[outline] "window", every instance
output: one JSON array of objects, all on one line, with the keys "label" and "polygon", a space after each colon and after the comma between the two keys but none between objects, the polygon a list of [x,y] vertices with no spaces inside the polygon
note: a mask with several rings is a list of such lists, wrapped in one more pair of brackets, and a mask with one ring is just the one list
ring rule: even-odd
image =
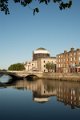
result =
[{"label": "window", "polygon": [[45,64],[45,59],[44,62]]},{"label": "window", "polygon": [[75,61],[75,56],[74,59]]},{"label": "window", "polygon": [[68,62],[68,57],[67,60]]},{"label": "window", "polygon": [[60,58],[59,61],[60,63]]},{"label": "window", "polygon": [[61,66],[62,68],[62,63]]},{"label": "window", "polygon": [[74,52],[74,55],[76,55],[76,52]]},{"label": "window", "polygon": [[68,64],[66,64],[66,67],[68,67]]},{"label": "window", "polygon": [[72,61],[72,58],[70,58],[70,61]]},{"label": "window", "polygon": [[62,58],[61,61],[62,63]]},{"label": "window", "polygon": [[57,67],[60,67],[60,63],[59,66]]},{"label": "window", "polygon": [[61,59],[63,56],[64,55],[61,55]]}]

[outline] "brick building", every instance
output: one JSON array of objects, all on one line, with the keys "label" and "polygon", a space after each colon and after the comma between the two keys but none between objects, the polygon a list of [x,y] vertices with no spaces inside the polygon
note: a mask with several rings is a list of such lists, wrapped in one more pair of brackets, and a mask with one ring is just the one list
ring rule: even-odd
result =
[{"label": "brick building", "polygon": [[59,54],[56,56],[56,60],[57,66],[56,65],[57,71],[58,72],[80,72],[80,49],[76,49],[76,50],[73,48],[71,48],[70,51],[67,52],[65,49],[64,53]]}]

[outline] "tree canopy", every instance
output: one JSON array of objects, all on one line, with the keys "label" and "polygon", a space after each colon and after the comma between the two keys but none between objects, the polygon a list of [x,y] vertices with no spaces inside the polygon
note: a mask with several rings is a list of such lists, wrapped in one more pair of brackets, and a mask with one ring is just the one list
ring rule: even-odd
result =
[{"label": "tree canopy", "polygon": [[9,66],[8,70],[16,71],[20,71],[25,70],[24,64],[20,63],[15,63],[17,64],[13,64]]},{"label": "tree canopy", "polygon": [[46,69],[49,71],[47,72],[51,72],[55,71],[56,65],[54,63],[48,62],[50,63],[46,63]]},{"label": "tree canopy", "polygon": [[[35,1],[35,2],[40,4],[44,4],[48,5],[50,2],[54,3],[58,5],[60,10],[67,9],[65,8],[70,8],[72,4],[72,0],[66,0],[66,2],[64,2],[64,0],[13,0],[15,4],[16,3],[21,3],[19,4],[25,7],[28,6],[34,2]],[[6,14],[9,14],[10,13],[9,6],[9,0],[0,0],[0,11],[2,11]],[[38,5],[37,7],[33,8],[32,7],[33,14],[40,12],[39,11]]]}]

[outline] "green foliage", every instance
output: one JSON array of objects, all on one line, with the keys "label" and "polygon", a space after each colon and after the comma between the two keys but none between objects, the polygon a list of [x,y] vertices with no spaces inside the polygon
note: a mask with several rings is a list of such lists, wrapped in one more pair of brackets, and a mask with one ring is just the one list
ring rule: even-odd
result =
[{"label": "green foliage", "polygon": [[5,13],[5,14],[9,14],[8,1],[9,0],[0,0],[0,11],[6,12]]},{"label": "green foliage", "polygon": [[21,63],[15,63],[17,64],[13,64],[9,66],[8,70],[16,71],[20,71],[25,70],[25,68],[23,64]]},{"label": "green foliage", "polygon": [[80,63],[75,65],[76,67],[80,66]]},{"label": "green foliage", "polygon": [[[35,1],[35,2],[39,2],[37,3],[42,4],[40,3],[48,5],[51,1],[51,3],[54,3],[58,5],[61,11],[62,10],[68,8],[70,8],[72,4],[72,0],[65,0],[68,2],[64,2],[64,0],[12,0],[16,3],[19,3],[23,6],[25,7],[28,6]],[[4,14],[9,14],[10,13],[9,10],[8,3],[9,5],[9,0],[0,0],[0,11],[2,11],[6,13]],[[37,7],[30,9],[32,10],[34,15],[36,15],[34,14],[39,12],[39,8]]]},{"label": "green foliage", "polygon": [[34,14],[39,12],[39,11],[38,7],[37,9],[36,7],[33,11],[33,15],[36,15]]},{"label": "green foliage", "polygon": [[46,68],[48,71],[49,73],[50,70],[50,66],[51,68],[50,63],[46,63]]},{"label": "green foliage", "polygon": [[50,63],[46,63],[46,68],[48,71],[49,72],[53,72],[54,69],[55,71],[55,64],[48,62]]}]

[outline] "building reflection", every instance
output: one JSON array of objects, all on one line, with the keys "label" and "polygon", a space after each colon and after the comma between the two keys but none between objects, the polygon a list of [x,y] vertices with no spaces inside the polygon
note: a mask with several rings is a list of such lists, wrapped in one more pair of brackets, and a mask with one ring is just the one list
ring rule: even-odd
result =
[{"label": "building reflection", "polygon": [[57,100],[63,102],[64,102],[65,105],[67,105],[67,104],[71,106],[71,108],[80,107],[80,84],[78,83],[73,83],[75,82],[71,83],[61,82],[63,83],[60,83],[59,87],[57,89]]},{"label": "building reflection", "polygon": [[50,100],[51,96],[55,96],[57,97],[57,101],[62,102],[66,105],[70,105],[72,109],[76,107],[79,107],[80,109],[80,83],[78,82],[58,81],[54,80],[56,81],[50,80],[39,80],[31,81],[23,80],[19,80],[14,83],[14,84],[10,82],[6,84],[4,84],[8,87],[12,87],[21,90],[19,89],[24,90],[31,90],[33,94],[33,101],[41,103],[48,102]]}]

